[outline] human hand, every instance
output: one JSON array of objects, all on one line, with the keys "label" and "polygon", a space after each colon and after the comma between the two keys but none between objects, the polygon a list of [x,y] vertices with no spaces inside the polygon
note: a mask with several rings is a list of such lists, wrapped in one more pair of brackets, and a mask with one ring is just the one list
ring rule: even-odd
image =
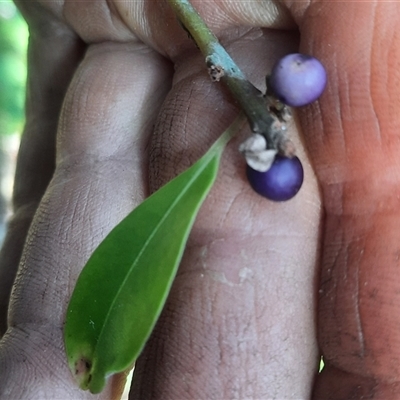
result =
[{"label": "human hand", "polygon": [[[318,58],[327,66],[329,85],[318,103],[299,111],[299,124],[291,129],[307,178],[299,194],[288,203],[272,203],[252,193],[244,175],[244,163],[236,149],[247,132],[227,146],[217,182],[199,213],[169,299],[155,331],[137,365],[132,398],[260,398],[294,399],[310,397],[318,366],[317,321],[318,315],[319,343],[327,366],[314,385],[314,398],[349,399],[373,394],[377,398],[398,398],[398,360],[395,268],[398,264],[397,233],[397,142],[394,133],[399,126],[396,64],[400,49],[396,41],[397,5],[389,3],[303,3],[287,1],[281,8],[266,2],[192,2],[254,84],[260,86],[275,59],[299,49]],[[20,152],[14,199],[16,212],[3,249],[0,276],[3,327],[5,323],[6,298],[25,242],[25,247],[9,307],[8,330],[0,346],[0,395],[6,399],[82,399],[95,397],[76,388],[66,363],[62,337],[65,309],[77,277],[88,256],[109,230],[146,196],[198,159],[238,112],[225,88],[209,81],[202,57],[177,23],[166,2],[20,2],[19,6],[31,24],[30,66],[27,127]],[[116,397],[121,382],[117,376],[98,398]],[[26,242],[26,229],[36,211]],[[313,172],[318,176],[319,191]]]}]

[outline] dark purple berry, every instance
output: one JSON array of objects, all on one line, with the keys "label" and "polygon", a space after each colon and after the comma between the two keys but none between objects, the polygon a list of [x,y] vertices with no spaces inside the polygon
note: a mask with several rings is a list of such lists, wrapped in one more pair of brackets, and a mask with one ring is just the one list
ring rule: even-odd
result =
[{"label": "dark purple berry", "polygon": [[273,68],[269,80],[269,88],[273,93],[282,103],[295,107],[303,106],[313,102],[321,95],[326,85],[327,78],[325,69],[321,63],[315,58],[311,56],[296,53],[287,55],[278,61]]},{"label": "dark purple berry", "polygon": [[257,193],[273,201],[285,201],[290,199],[296,195],[302,185],[304,174],[301,162],[297,157],[289,158],[279,155],[277,155],[272,165],[268,171],[264,172],[257,171],[248,166],[247,167],[247,177],[250,184]]}]

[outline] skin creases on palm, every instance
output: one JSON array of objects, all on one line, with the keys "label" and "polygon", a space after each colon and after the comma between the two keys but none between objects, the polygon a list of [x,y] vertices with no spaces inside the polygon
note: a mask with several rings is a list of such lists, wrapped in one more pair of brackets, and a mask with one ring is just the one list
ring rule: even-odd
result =
[{"label": "skin creases on palm", "polygon": [[[94,248],[114,225],[147,195],[198,159],[234,118],[238,110],[223,86],[210,82],[201,55],[163,2],[123,2],[113,4],[111,13],[106,2],[50,2],[18,4],[32,27],[30,113],[38,112],[28,133],[39,131],[54,135],[59,113],[56,168],[32,225],[30,237],[24,250],[23,262],[11,300],[9,316],[10,328],[0,351],[3,390],[17,398],[24,398],[34,391],[50,398],[85,398],[89,395],[78,390],[66,365],[61,335],[65,309],[77,275]],[[318,356],[314,323],[313,289],[318,250],[320,207],[316,183],[309,162],[305,167],[308,180],[297,200],[292,204],[279,207],[255,196],[245,180],[243,161],[236,150],[245,132],[226,149],[218,181],[198,217],[169,301],[160,323],[173,339],[165,344],[163,359],[150,375],[146,363],[138,363],[135,392],[154,390],[174,398],[199,397],[231,397],[239,390],[239,397],[253,396],[309,396]],[[212,10],[208,1],[203,9],[204,13],[217,18],[212,25],[254,83],[262,88],[265,75],[275,60],[298,46],[297,33],[236,27],[249,21],[254,10],[242,13],[221,3]],[[162,334],[157,329],[143,360],[154,359],[153,350]],[[27,160],[21,155],[20,178],[22,187],[26,169],[32,170]],[[142,41],[175,61],[174,75],[169,61],[148,48]],[[306,160],[296,129],[291,127],[301,158]],[[39,143],[26,134],[24,147],[28,151]],[[30,376],[26,387],[15,386],[22,376]],[[71,26],[86,44],[86,48],[69,32]],[[50,154],[44,152],[33,157],[36,163]],[[282,227],[290,231],[291,251],[287,250],[288,238]],[[102,395],[106,399],[115,388],[111,384]],[[266,18],[266,26],[273,22],[278,26],[278,17]],[[285,384],[275,379],[276,374],[287,377]],[[38,364],[44,365],[41,376],[37,377]],[[66,23],[61,25],[44,9]],[[61,110],[54,109],[54,95]],[[58,386],[53,385],[56,370]],[[39,357],[47,353],[46,363]],[[19,357],[30,360],[25,365]],[[129,5],[135,9],[122,10]]]},{"label": "skin creases on palm", "polygon": [[[116,41],[120,42],[133,41],[141,41],[162,54],[172,58],[182,51],[182,45],[187,48],[187,38],[182,33],[182,29],[179,25],[167,1],[152,1],[144,0],[131,2],[117,1],[47,1],[37,0],[28,5],[17,1],[18,5],[23,11],[28,20],[32,22],[49,18],[49,14],[64,22],[69,26],[88,44],[106,41]],[[267,2],[263,4],[251,2],[243,6],[234,4],[228,0],[203,2],[198,0],[191,2],[196,8],[209,25],[211,30],[218,34],[227,29],[238,26],[259,27],[279,29],[296,29],[294,22],[287,9],[278,2]]]},{"label": "skin creases on palm", "polygon": [[[263,87],[265,74],[279,56],[296,50],[315,56],[327,66],[328,88],[317,104],[302,111],[292,134],[305,169],[305,183],[298,195],[288,204],[275,205],[257,197],[246,184],[242,160],[236,152],[240,137],[229,145],[223,157],[220,175],[195,224],[177,279],[157,328],[137,366],[136,397],[181,398],[310,398],[318,359],[315,328],[317,291],[319,296],[318,324],[320,345],[329,367],[317,379],[316,398],[350,398],[355,393],[369,394],[372,386],[377,398],[400,398],[397,386],[386,383],[398,381],[398,329],[396,264],[398,259],[397,144],[395,133],[400,128],[398,85],[396,69],[400,48],[396,34],[400,11],[394,2],[285,2],[294,19],[278,3],[264,2],[193,2],[255,86]],[[65,363],[61,333],[65,308],[80,268],[98,242],[136,203],[196,160],[235,117],[237,108],[222,85],[211,83],[204,68],[204,60],[163,1],[101,2],[41,2],[18,3],[33,29],[31,61],[31,107],[41,112],[29,121],[39,125],[42,141],[26,139],[25,153],[54,134],[60,109],[54,109],[54,95],[60,108],[67,89],[58,129],[57,168],[32,226],[9,311],[10,331],[0,350],[1,386],[22,399],[14,384],[29,376],[25,397],[31,391],[47,391],[49,398],[87,398],[77,392]],[[78,44],[72,28],[86,44],[84,60],[70,49]],[[28,163],[18,173],[22,189],[26,171],[34,171]],[[39,369],[37,363],[43,353],[49,356]],[[323,199],[325,218],[322,226],[320,195]],[[33,165],[49,156],[44,150]],[[54,370],[61,385],[54,388]],[[318,293],[319,265],[322,285]],[[300,125],[305,137],[298,138]],[[318,175],[318,187],[311,164]],[[359,34],[354,35],[354,20]]]}]

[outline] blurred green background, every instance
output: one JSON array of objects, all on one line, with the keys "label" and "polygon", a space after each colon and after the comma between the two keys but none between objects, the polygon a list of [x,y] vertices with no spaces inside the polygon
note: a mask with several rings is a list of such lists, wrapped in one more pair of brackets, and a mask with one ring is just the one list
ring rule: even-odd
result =
[{"label": "blurred green background", "polygon": [[16,158],[24,122],[24,104],[27,68],[26,58],[28,39],[28,29],[26,24],[11,0],[0,0],[0,246],[4,238],[6,222],[12,212],[11,205],[11,196],[14,178]]},{"label": "blurred green background", "polygon": [[14,4],[8,0],[0,0],[0,136],[18,133],[22,131],[24,120],[24,99],[26,76],[26,52],[28,40],[28,30],[25,22],[18,12]]}]

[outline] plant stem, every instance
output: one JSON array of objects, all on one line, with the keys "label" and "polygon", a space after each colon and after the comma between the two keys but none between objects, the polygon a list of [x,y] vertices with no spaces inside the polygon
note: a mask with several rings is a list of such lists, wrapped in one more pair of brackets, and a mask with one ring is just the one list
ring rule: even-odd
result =
[{"label": "plant stem", "polygon": [[220,79],[224,82],[240,105],[249,120],[250,126],[253,132],[261,134],[266,138],[268,148],[277,149],[279,145],[279,133],[280,127],[276,127],[277,118],[270,113],[268,109],[268,104],[262,92],[249,82],[234,61],[219,42],[215,35],[211,32],[203,20],[188,0],[168,0],[179,20],[192,37],[205,57],[211,76],[214,74],[214,80]]},{"label": "plant stem", "polygon": [[231,124],[216,141],[213,146],[221,152],[223,151],[218,149],[223,149],[226,145],[239,131],[243,126],[246,120],[244,113],[241,111],[237,116],[233,122]]}]

